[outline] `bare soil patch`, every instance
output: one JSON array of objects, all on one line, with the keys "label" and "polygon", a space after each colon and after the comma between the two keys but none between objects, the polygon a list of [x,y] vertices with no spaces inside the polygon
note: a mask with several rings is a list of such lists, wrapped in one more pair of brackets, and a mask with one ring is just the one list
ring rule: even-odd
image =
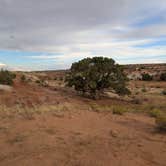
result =
[{"label": "bare soil patch", "polygon": [[[124,98],[104,97],[97,101],[81,97],[71,89],[64,87],[63,82],[58,80],[49,80],[53,83],[47,87],[40,86],[34,82],[24,83],[16,79],[12,91],[4,92],[0,92],[0,165],[3,166],[53,166],[165,166],[166,160],[166,134],[157,132],[156,128],[155,119],[146,113],[155,107],[164,112],[166,107],[165,96],[160,93],[166,86],[165,82],[153,82],[149,83],[138,81],[132,81],[129,86],[132,90],[132,95],[130,99]],[[117,107],[130,109],[122,115],[112,114],[112,108]],[[57,76],[54,72],[50,72],[49,75],[39,73],[41,77],[51,77],[52,79]],[[132,99],[140,99],[141,103],[133,103]],[[149,89],[143,92],[142,88]]]}]

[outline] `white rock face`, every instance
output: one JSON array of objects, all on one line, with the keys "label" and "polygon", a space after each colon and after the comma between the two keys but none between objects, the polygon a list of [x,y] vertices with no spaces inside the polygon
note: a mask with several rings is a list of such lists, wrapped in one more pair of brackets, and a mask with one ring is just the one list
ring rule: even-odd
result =
[{"label": "white rock face", "polygon": [[12,91],[13,88],[11,86],[5,85],[1,85],[0,83],[0,91],[8,91],[8,92]]}]

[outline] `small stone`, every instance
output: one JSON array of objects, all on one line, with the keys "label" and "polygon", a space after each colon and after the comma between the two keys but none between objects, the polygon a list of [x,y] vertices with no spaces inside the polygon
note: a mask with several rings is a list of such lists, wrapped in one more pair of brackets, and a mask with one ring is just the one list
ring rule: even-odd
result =
[{"label": "small stone", "polygon": [[110,130],[110,135],[113,137],[118,137],[118,132],[116,131]]}]

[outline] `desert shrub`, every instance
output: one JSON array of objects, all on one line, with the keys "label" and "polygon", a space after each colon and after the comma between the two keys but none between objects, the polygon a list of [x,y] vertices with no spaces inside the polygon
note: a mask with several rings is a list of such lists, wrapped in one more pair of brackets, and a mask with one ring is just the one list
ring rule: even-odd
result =
[{"label": "desert shrub", "polygon": [[44,87],[48,87],[48,82],[42,79],[43,80],[36,80],[36,83],[40,86]]},{"label": "desert shrub", "polygon": [[39,80],[34,81],[38,84],[40,84],[42,82]]},{"label": "desert shrub", "polygon": [[151,75],[147,73],[143,73],[142,76],[142,80],[145,81],[149,81],[153,80],[153,76],[151,76]]},{"label": "desert shrub", "polygon": [[161,115],[161,111],[158,109],[154,109],[150,111],[149,114],[151,117],[155,117],[156,118],[160,116]]},{"label": "desert shrub", "polygon": [[114,114],[122,115],[128,111],[126,108],[122,107],[114,107],[112,111],[113,115]]},{"label": "desert shrub", "polygon": [[22,117],[28,120],[34,120],[35,119],[34,115],[35,111],[36,110],[25,108],[20,112],[20,115],[22,115]]},{"label": "desert shrub", "polygon": [[26,80],[26,76],[24,75],[22,75],[20,79],[21,79],[22,82],[25,82]]},{"label": "desert shrub", "polygon": [[13,84],[13,79],[17,76],[15,74],[9,71],[5,70],[1,70],[0,73],[0,84],[11,85]]},{"label": "desert shrub", "polygon": [[91,109],[96,112],[101,112],[103,108],[103,107],[100,106],[96,104],[91,104]]},{"label": "desert shrub", "polygon": [[132,101],[133,104],[142,104],[142,100],[139,98],[134,97]]},{"label": "desert shrub", "polygon": [[142,65],[141,69],[145,69],[144,65],[143,67]]},{"label": "desert shrub", "polygon": [[156,118],[156,120],[157,128],[161,131],[165,131],[166,133],[166,115],[164,114],[161,115]]},{"label": "desert shrub", "polygon": [[138,68],[138,71],[141,71],[141,68]]},{"label": "desert shrub", "polygon": [[146,88],[144,88],[146,87],[142,88],[142,92],[147,92]]},{"label": "desert shrub", "polygon": [[60,77],[59,80],[62,81],[63,81],[63,77]]},{"label": "desert shrub", "polygon": [[166,90],[165,88],[162,92],[163,95],[166,95]]},{"label": "desert shrub", "polygon": [[113,89],[115,90],[117,94],[129,94],[127,95],[131,94],[131,93],[129,89],[123,86],[119,85],[118,85]]},{"label": "desert shrub", "polygon": [[161,88],[161,86],[157,85],[156,88]]},{"label": "desert shrub", "polygon": [[91,99],[92,98],[96,98],[96,96],[101,94],[105,88],[112,88],[116,93],[120,95],[129,94],[130,91],[126,88],[126,84],[128,80],[126,75],[124,74],[122,66],[116,64],[114,60],[110,58],[99,57],[95,57],[93,58],[86,58],[78,62],[72,64],[72,66],[70,72],[66,78],[67,85],[71,87],[74,87],[76,91],[82,92],[83,94],[87,93],[90,94]]},{"label": "desert shrub", "polygon": [[164,74],[163,72],[160,76],[160,80],[162,81],[166,81],[166,71]]},{"label": "desert shrub", "polygon": [[112,106],[106,105],[100,105],[92,103],[91,105],[90,103],[90,109],[94,111],[95,112],[112,112]]}]

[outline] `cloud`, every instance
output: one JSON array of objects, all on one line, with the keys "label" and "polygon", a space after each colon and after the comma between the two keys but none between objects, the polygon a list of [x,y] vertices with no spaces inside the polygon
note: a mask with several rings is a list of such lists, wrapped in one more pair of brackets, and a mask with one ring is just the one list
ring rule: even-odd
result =
[{"label": "cloud", "polygon": [[[0,0],[0,45],[1,49],[9,49],[31,51],[51,51],[55,52],[59,47],[67,45],[71,43],[85,42],[89,39],[81,39],[85,37],[78,33],[83,33],[89,30],[94,31],[103,31],[107,28],[113,29],[119,27],[126,27],[130,24],[140,20],[141,21],[149,16],[154,15],[157,9],[157,13],[166,9],[165,5],[165,0],[149,0],[145,1],[141,0],[140,1],[134,0],[102,0],[104,1],[96,0],[69,0],[71,1],[65,0],[46,0],[27,0],[29,1],[21,0]],[[131,36],[136,37],[141,35],[143,37],[150,30],[145,28],[140,31],[140,33],[136,33],[138,29],[127,32],[129,33],[121,34],[117,35],[117,38],[126,37]],[[151,29],[150,35],[154,33],[157,35],[165,34],[165,25],[159,25]],[[93,36],[89,33],[89,38],[96,37],[93,32]],[[108,35],[111,37],[112,32],[108,32],[107,36]],[[161,32],[158,30],[162,30]]]},{"label": "cloud", "polygon": [[0,62],[0,68],[3,67],[7,66],[6,65],[6,64]]},{"label": "cloud", "polygon": [[[38,60],[47,61],[46,67],[50,67],[48,61],[53,61],[58,69],[60,63],[62,67],[69,66],[74,61],[89,56],[106,56],[113,57],[121,63],[121,59],[139,57],[142,59],[144,57],[156,56],[158,57],[164,54],[166,50],[164,46],[163,47],[139,48],[134,45],[142,45],[157,41],[162,37],[166,38],[166,9],[165,0],[101,0],[43,0],[0,0],[0,50],[8,50],[30,52],[44,52],[40,55],[34,55],[30,54],[29,58],[36,62]],[[157,59],[165,63],[165,59]]]}]

